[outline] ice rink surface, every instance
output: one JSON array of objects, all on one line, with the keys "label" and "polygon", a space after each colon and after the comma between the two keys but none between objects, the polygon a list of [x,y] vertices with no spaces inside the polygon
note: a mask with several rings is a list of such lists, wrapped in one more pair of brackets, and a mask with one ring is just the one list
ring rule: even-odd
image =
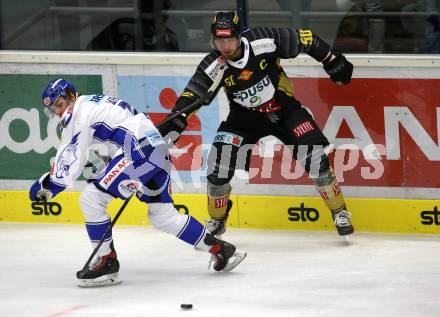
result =
[{"label": "ice rink surface", "polygon": [[[27,316],[51,317],[60,316],[183,316],[187,317],[204,316],[296,316],[338,316],[375,316],[398,317],[440,316],[440,236],[426,235],[394,235],[358,233],[352,239],[352,244],[348,246],[339,240],[335,232],[310,232],[255,230],[229,230],[222,238],[236,244],[240,250],[248,251],[248,257],[231,273],[220,273],[207,269],[209,256],[174,238],[151,228],[116,225],[113,235],[121,267],[120,273],[123,283],[115,286],[82,290],[76,286],[75,272],[81,269],[91,252],[84,225],[16,224],[0,223],[0,316],[16,317]],[[181,303],[191,303],[195,307],[189,311],[181,311]]]}]

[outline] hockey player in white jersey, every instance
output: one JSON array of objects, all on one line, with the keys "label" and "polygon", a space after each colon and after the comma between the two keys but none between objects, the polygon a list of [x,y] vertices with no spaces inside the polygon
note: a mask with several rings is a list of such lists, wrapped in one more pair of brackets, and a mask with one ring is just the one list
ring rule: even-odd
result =
[{"label": "hockey player in white jersey", "polygon": [[[68,187],[72,187],[74,182],[81,174],[87,161],[87,154],[94,143],[105,147],[107,154],[111,159],[93,181],[88,182],[80,197],[80,204],[85,218],[87,233],[94,248],[112,222],[106,209],[111,200],[118,198],[125,200],[134,194],[139,200],[148,204],[148,215],[151,222],[157,229],[173,235],[198,249],[208,251],[215,260],[214,269],[218,271],[230,271],[245,258],[246,253],[239,251],[231,244],[218,239],[211,235],[201,223],[189,215],[179,214],[174,207],[170,192],[170,175],[171,165],[167,146],[147,114],[138,112],[125,101],[106,95],[79,95],[74,87],[68,80],[58,79],[50,82],[43,92],[42,97],[47,115],[55,115],[61,118],[61,141],[51,170],[34,183],[30,189],[30,200],[51,199]],[[121,282],[118,276],[119,265],[110,230],[96,256],[86,272],[77,271],[78,285],[83,287],[109,285]]]}]

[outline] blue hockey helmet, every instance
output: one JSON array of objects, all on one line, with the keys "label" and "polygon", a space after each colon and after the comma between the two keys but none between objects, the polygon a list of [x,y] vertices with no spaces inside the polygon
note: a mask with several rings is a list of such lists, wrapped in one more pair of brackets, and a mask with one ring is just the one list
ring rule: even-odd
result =
[{"label": "blue hockey helmet", "polygon": [[73,84],[68,81],[64,79],[57,79],[50,82],[44,90],[42,94],[43,105],[45,106],[45,113],[49,115],[50,117],[53,116],[54,110],[52,106],[56,100],[60,97],[66,98],[68,93],[66,92],[69,90],[76,94],[77,92]]}]

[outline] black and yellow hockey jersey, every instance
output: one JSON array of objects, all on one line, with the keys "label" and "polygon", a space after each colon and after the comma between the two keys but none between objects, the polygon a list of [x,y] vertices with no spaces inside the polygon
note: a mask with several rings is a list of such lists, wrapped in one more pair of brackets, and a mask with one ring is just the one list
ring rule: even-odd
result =
[{"label": "black and yellow hockey jersey", "polygon": [[318,61],[322,61],[327,57],[330,50],[330,46],[308,29],[300,29],[257,27],[241,33],[241,43],[243,50],[243,57],[237,61],[225,60],[217,50],[211,51],[199,64],[195,73],[178,99],[173,111],[177,111],[205,95],[217,75],[221,74],[220,69],[224,69],[222,81],[213,97],[205,102],[210,103],[222,86],[229,101],[230,107],[243,110],[262,112],[276,112],[285,107],[300,104],[294,99],[291,85],[280,64],[280,59],[294,58],[301,52],[307,53]]}]

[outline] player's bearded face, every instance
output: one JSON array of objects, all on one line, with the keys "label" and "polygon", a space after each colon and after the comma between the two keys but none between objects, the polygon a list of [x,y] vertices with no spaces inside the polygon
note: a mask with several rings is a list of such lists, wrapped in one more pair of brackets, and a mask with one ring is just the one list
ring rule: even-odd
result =
[{"label": "player's bearded face", "polygon": [[225,38],[216,38],[214,39],[214,43],[216,47],[220,52],[224,58],[229,59],[234,59],[239,57],[240,56],[241,40],[236,37],[227,37]]}]

